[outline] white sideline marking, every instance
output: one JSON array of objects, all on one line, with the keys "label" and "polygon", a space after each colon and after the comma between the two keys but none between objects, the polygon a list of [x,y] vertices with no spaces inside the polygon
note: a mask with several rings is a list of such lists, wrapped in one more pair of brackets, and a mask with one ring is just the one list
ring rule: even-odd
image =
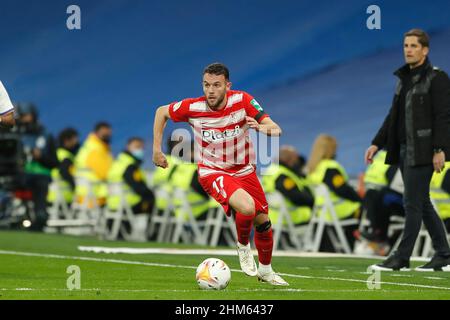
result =
[{"label": "white sideline marking", "polygon": [[424,277],[425,279],[438,280],[444,280],[444,278],[436,277]]},{"label": "white sideline marking", "polygon": [[[110,292],[179,292],[202,292],[210,294],[213,292],[219,292],[214,290],[186,289],[109,289],[91,288],[75,290],[71,290],[59,288],[0,288],[0,291],[58,291],[74,293],[78,292],[89,291]],[[292,289],[294,288],[286,289],[277,288],[269,289],[231,289],[227,288],[221,292],[337,292],[372,292],[375,290],[366,289],[329,289],[331,290],[323,289]],[[375,291],[379,292],[412,292],[409,290],[383,290],[380,289]]]},{"label": "white sideline marking", "polygon": [[[198,267],[192,266],[176,265],[155,263],[136,261],[113,259],[108,259],[89,257],[70,256],[51,254],[24,252],[0,250],[0,254],[40,257],[48,258],[74,260],[101,262],[106,262],[124,264],[138,265],[158,267],[180,268],[191,269],[195,269]],[[332,281],[339,281],[354,282],[367,283],[367,280],[350,279],[331,277],[324,277],[306,276],[294,274],[282,273],[278,275],[296,278],[312,279]],[[450,290],[450,287],[445,287],[424,285],[407,283],[385,282],[379,282],[380,284],[384,284],[422,288],[431,289]],[[242,271],[237,269],[231,269],[231,271],[243,273]]]},{"label": "white sideline marking", "polygon": [[[236,249],[185,249],[163,248],[141,248],[119,247],[80,246],[79,246],[78,245],[78,250],[86,252],[103,253],[107,253],[111,254],[115,253],[134,254],[161,254],[184,255],[200,255],[213,254],[227,256],[236,256],[237,254]],[[316,253],[292,251],[275,251],[272,256],[285,257],[298,257],[331,258],[362,258],[375,260],[380,258],[367,255],[355,255],[332,253]],[[421,262],[430,260],[428,258],[417,257],[409,259],[412,261],[419,261]],[[256,255],[256,249],[251,251]]]}]

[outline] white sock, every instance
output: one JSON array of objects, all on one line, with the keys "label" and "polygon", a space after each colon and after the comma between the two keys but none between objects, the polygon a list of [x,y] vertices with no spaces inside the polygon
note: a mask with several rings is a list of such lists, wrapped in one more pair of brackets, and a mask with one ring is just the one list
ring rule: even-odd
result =
[{"label": "white sock", "polygon": [[259,263],[259,267],[258,270],[261,271],[259,272],[264,274],[271,273],[272,271],[272,269],[271,264],[265,265],[261,263]]},{"label": "white sock", "polygon": [[240,248],[241,249],[246,247],[249,248],[250,248],[250,242],[246,245],[244,245],[240,243],[239,242],[238,240],[237,244],[239,249]]}]

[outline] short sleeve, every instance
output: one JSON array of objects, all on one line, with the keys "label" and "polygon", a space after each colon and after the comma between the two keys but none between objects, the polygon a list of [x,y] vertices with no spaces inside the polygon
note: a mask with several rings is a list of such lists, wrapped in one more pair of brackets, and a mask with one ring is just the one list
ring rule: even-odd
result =
[{"label": "short sleeve", "polygon": [[192,99],[184,99],[184,100],[176,102],[171,103],[169,106],[169,115],[171,119],[175,122],[188,122],[189,118],[189,107],[192,101]]},{"label": "short sleeve", "polygon": [[268,117],[268,116],[260,105],[256,100],[254,97],[249,94],[244,92],[244,98],[245,108],[247,115],[253,118],[259,123],[265,118]]},{"label": "short sleeve", "polygon": [[1,81],[0,82],[0,115],[6,114],[7,113],[13,110],[14,108],[11,102],[7,92],[3,85]]}]

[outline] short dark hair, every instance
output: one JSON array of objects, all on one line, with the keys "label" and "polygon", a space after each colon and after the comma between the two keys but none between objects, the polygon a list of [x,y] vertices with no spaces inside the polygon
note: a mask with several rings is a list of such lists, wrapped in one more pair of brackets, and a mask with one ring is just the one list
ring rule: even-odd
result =
[{"label": "short dark hair", "polygon": [[65,141],[66,141],[74,137],[78,136],[78,133],[76,129],[70,127],[64,129],[59,133],[58,140],[59,146],[63,146]]},{"label": "short dark hair", "polygon": [[404,34],[404,38],[411,36],[415,36],[418,38],[418,42],[424,47],[429,47],[430,40],[428,34],[424,31],[420,29],[412,29],[410,30]]},{"label": "short dark hair", "polygon": [[127,142],[127,146],[131,144],[131,143],[136,141],[139,142],[144,143],[144,140],[142,138],[138,137],[133,137],[129,138]]},{"label": "short dark hair", "polygon": [[227,67],[224,64],[220,63],[212,63],[205,68],[203,72],[203,75],[207,73],[209,74],[220,75],[224,75],[225,78],[228,82],[229,80],[229,71]]},{"label": "short dark hair", "polygon": [[96,132],[98,132],[100,129],[105,128],[109,128],[110,130],[111,126],[109,123],[105,122],[101,121],[103,122],[99,122],[95,125],[94,130]]}]

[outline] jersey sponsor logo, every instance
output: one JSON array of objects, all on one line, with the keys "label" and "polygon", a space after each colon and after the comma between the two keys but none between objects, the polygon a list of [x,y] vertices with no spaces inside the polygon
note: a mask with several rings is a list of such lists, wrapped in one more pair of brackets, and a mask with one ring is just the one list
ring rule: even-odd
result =
[{"label": "jersey sponsor logo", "polygon": [[252,99],[250,102],[253,107],[260,112],[263,112],[263,109],[255,99]]},{"label": "jersey sponsor logo", "polygon": [[175,112],[181,107],[182,101],[179,101],[181,102],[176,102],[178,103],[174,104],[173,108],[173,112]]},{"label": "jersey sponsor logo", "polygon": [[212,130],[203,130],[201,131],[202,137],[204,141],[213,142],[217,142],[223,140],[227,140],[238,136],[241,134],[242,130],[239,125],[236,125],[234,129],[228,129],[222,132],[216,130],[210,129]]}]

